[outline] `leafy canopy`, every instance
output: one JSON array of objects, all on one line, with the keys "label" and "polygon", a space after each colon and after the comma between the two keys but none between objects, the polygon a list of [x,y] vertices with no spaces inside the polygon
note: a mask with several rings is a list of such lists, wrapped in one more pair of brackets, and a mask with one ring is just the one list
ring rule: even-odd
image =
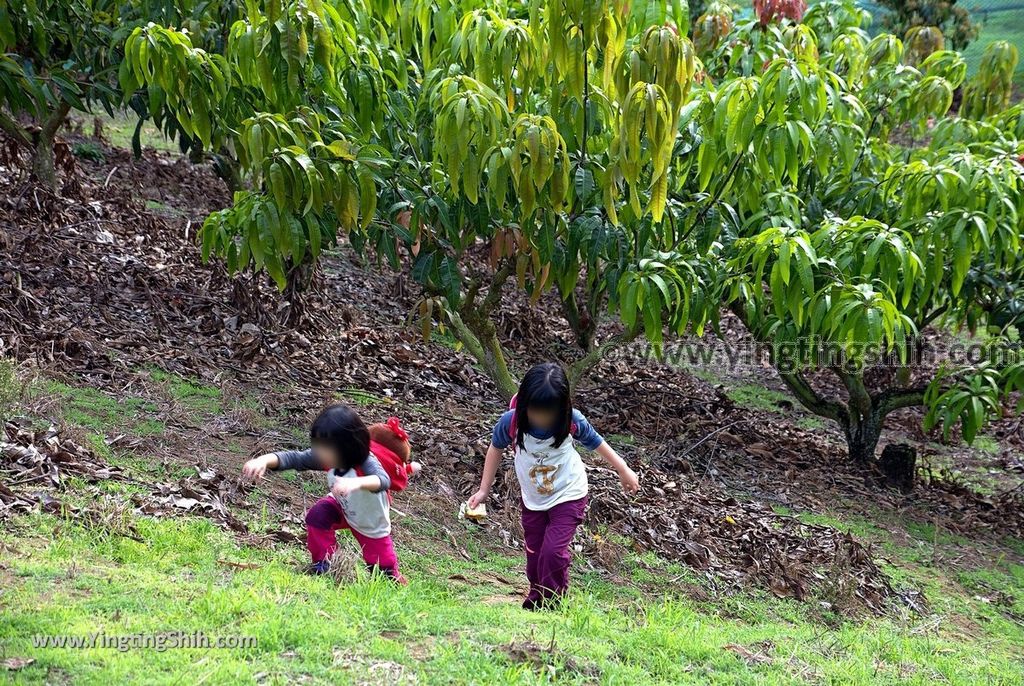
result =
[{"label": "leafy canopy", "polygon": [[[565,299],[581,288],[606,300],[625,326],[660,347],[665,332],[715,325],[722,303],[739,313],[756,337],[777,343],[814,339],[842,349],[856,391],[872,348],[902,352],[910,338],[934,321],[973,327],[989,323],[991,309],[980,275],[1017,270],[1022,220],[1022,109],[990,106],[999,78],[971,82],[983,105],[967,107],[970,120],[946,115],[967,70],[961,56],[924,28],[905,37],[866,34],[866,14],[850,2],[766,3],[758,19],[737,22],[726,4],[710,3],[689,36],[685,5],[598,0],[417,0],[365,2],[249,0],[220,51],[199,46],[188,32],[155,23],[136,29],[127,40],[120,80],[124,92],[146,94],[151,113],[173,117],[184,133],[207,147],[233,149],[248,183],[231,207],[210,217],[203,230],[204,253],[224,255],[232,269],[263,268],[284,287],[290,269],[346,234],[357,248],[370,247],[397,267],[401,245],[409,250],[414,276],[432,294],[421,310],[431,317],[441,305],[453,311],[479,289],[476,245],[489,245],[489,269],[507,268],[534,298],[552,287]],[[990,365],[963,386],[963,371],[936,379],[926,398],[937,422],[964,421],[966,435],[996,409],[995,392],[1015,388],[1021,377],[1013,365]],[[888,140],[897,129],[931,136],[928,145],[901,147]],[[993,74],[1010,62],[1004,48],[993,47]],[[797,361],[803,369],[814,364],[809,354]]]}]

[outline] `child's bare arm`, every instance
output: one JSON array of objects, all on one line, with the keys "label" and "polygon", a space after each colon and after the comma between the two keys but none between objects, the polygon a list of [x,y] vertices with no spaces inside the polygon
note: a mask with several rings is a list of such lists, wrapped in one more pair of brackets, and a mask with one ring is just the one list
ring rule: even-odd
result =
[{"label": "child's bare arm", "polygon": [[617,472],[625,494],[635,494],[639,489],[639,481],[637,475],[606,441],[603,441],[597,448],[595,452],[602,457],[609,466]]},{"label": "child's bare arm", "polygon": [[340,478],[336,479],[332,488],[332,493],[336,496],[345,496],[357,490],[367,490],[373,492],[378,492],[383,490],[380,477],[373,475],[368,476]]},{"label": "child's bare arm", "polygon": [[370,455],[361,466],[364,476],[336,478],[331,490],[335,496],[345,496],[357,490],[367,490],[373,492],[379,492],[387,490],[391,487],[391,479],[375,456]]},{"label": "child's bare arm", "polygon": [[485,456],[485,461],[479,490],[469,498],[468,504],[472,508],[476,507],[487,499],[494,481],[498,467],[501,462],[502,451],[491,443]]},{"label": "child's bare arm", "polygon": [[249,460],[243,468],[243,477],[253,480],[257,480],[265,475],[266,471],[305,470],[318,470],[322,468],[311,449],[303,450],[288,450],[265,454]]},{"label": "child's bare arm", "polygon": [[276,470],[279,466],[279,462],[277,454],[273,453],[269,453],[251,459],[247,461],[243,468],[243,478],[254,481],[263,477],[267,470]]}]

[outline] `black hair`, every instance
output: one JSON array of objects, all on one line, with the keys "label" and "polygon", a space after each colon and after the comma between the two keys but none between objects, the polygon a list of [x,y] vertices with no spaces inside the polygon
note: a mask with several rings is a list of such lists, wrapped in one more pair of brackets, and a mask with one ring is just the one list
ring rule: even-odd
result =
[{"label": "black hair", "polygon": [[334,466],[340,474],[363,464],[369,455],[369,446],[370,438],[368,429],[355,411],[343,404],[335,404],[327,407],[317,416],[310,429],[311,443],[329,446],[335,450],[339,463]]},{"label": "black hair", "polygon": [[524,447],[523,441],[524,434],[529,428],[527,413],[528,408],[555,410],[557,419],[553,429],[554,447],[558,447],[570,435],[572,420],[572,404],[570,384],[564,369],[557,363],[549,362],[535,365],[526,373],[521,382],[516,399],[515,417],[516,433],[516,442],[520,449]]}]

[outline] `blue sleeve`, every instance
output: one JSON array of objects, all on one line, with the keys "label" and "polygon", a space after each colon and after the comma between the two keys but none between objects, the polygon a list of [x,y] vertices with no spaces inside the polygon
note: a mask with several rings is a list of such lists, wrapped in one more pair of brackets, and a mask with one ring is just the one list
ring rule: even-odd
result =
[{"label": "blue sleeve", "polygon": [[491,442],[495,447],[503,450],[512,444],[512,438],[510,433],[512,425],[512,421],[515,413],[514,410],[508,410],[499,419],[492,432]]},{"label": "blue sleeve", "polygon": [[600,446],[604,441],[603,437],[596,431],[583,414],[574,409],[573,412],[573,421],[575,430],[573,433],[573,438],[583,444],[587,449],[594,450]]}]

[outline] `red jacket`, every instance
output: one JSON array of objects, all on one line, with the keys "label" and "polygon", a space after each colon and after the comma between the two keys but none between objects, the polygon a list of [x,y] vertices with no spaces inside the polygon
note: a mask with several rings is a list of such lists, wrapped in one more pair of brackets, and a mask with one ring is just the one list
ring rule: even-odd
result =
[{"label": "red jacket", "polygon": [[391,480],[390,492],[400,492],[408,486],[409,477],[412,473],[412,466],[404,462],[393,452],[376,441],[370,440],[370,450],[376,457]]}]

